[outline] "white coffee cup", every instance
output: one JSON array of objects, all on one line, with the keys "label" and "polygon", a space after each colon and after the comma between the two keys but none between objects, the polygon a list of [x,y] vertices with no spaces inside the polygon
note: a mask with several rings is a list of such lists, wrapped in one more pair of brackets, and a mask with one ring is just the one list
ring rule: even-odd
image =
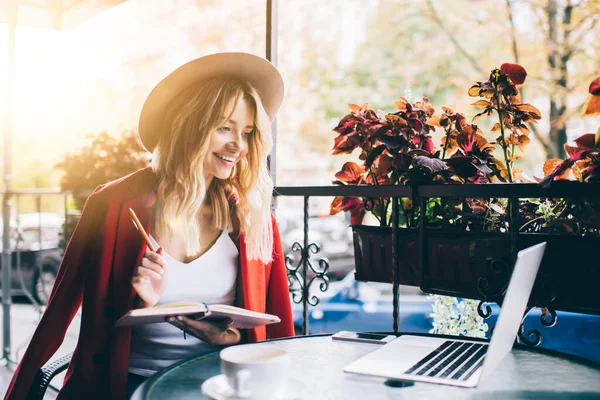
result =
[{"label": "white coffee cup", "polygon": [[272,345],[260,344],[248,344],[229,347],[220,352],[221,366],[221,372],[226,376],[227,381],[237,397],[252,399],[277,399],[282,397],[285,391],[290,363],[289,354],[283,349]]}]

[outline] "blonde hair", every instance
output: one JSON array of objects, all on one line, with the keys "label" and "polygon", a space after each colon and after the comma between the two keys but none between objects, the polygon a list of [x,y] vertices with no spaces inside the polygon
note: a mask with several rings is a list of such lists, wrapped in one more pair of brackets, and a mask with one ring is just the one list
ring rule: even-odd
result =
[{"label": "blonde hair", "polygon": [[[201,229],[197,217],[201,207],[205,202],[211,207],[214,227],[230,232],[234,229],[232,215],[239,221],[239,232],[245,236],[247,258],[268,262],[272,260],[273,232],[270,209],[273,187],[273,182],[268,170],[267,157],[272,147],[271,128],[270,121],[257,93],[248,82],[219,78],[195,85],[182,92],[170,105],[166,113],[169,129],[160,138],[155,150],[152,165],[158,177],[157,200],[155,211],[155,231],[159,236],[176,237],[185,241],[187,257],[199,256]],[[248,139],[248,153],[235,164],[229,179],[224,180],[214,177],[207,188],[203,172],[203,161],[207,155],[210,136],[213,131],[228,121],[236,105],[242,97],[253,112],[255,129]],[[237,205],[232,201],[237,196]]]}]

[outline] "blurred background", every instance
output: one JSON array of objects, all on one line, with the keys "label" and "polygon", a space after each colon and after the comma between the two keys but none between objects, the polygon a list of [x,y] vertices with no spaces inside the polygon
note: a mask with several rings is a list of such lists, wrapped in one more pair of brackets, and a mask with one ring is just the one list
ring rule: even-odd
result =
[{"label": "blurred background", "polygon": [[[355,0],[303,1],[279,1],[278,20],[278,63],[286,82],[286,98],[278,118],[276,185],[328,185],[344,161],[344,156],[330,157],[335,125],[348,111],[348,103],[368,103],[372,109],[394,111],[393,101],[404,95],[415,101],[427,96],[439,113],[443,104],[471,116],[476,113],[466,92],[473,82],[487,80],[490,70],[505,62],[519,62],[530,73],[523,89],[523,99],[539,108],[543,115],[520,167],[531,174],[541,171],[541,163],[548,156],[562,156],[562,143],[585,132],[595,132],[599,119],[578,117],[590,82],[597,75],[600,62],[600,2],[596,0]],[[92,146],[94,137],[102,142],[125,140],[122,135],[134,136],[143,101],[154,85],[176,67],[193,58],[219,51],[243,51],[265,55],[266,0],[170,0],[60,0],[1,0],[0,5],[0,110],[8,110],[8,63],[9,47],[8,10],[18,4],[13,82],[12,80],[13,188],[57,188],[68,171],[60,167],[70,155],[80,154],[83,148]],[[330,199],[314,199],[314,214],[327,213]],[[94,157],[113,160],[113,154],[96,145]],[[285,199],[277,205],[281,208],[297,209]],[[119,165],[104,175],[122,175]],[[134,162],[122,163],[121,169],[140,167]],[[484,130],[493,121],[478,120]],[[107,166],[101,163],[88,166],[93,169]],[[2,129],[8,129],[4,112]]]}]

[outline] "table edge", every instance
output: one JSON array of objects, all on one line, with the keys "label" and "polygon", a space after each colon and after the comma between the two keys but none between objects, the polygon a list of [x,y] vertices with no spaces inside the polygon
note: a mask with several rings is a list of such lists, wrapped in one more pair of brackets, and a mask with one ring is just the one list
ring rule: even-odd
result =
[{"label": "table edge", "polygon": [[[549,355],[576,362],[585,366],[600,370],[600,362],[587,359],[581,356],[560,352],[555,350],[529,346],[524,344],[517,343],[512,346],[514,348],[534,353],[540,353]],[[212,356],[228,346],[222,346],[222,347],[199,356],[194,356],[176,363],[162,370],[151,377],[144,383],[143,389],[140,395],[145,399],[151,386],[164,375],[181,366],[189,362],[195,361],[207,357]],[[397,336],[408,335],[433,337],[449,339],[466,339],[481,342],[489,342],[489,339],[467,337],[465,336],[457,336],[437,334],[406,332],[368,332],[371,333],[378,333],[389,334]],[[298,338],[326,337],[332,335],[332,333],[325,333],[323,334],[318,334],[295,336],[273,339],[254,343],[280,342]]]}]

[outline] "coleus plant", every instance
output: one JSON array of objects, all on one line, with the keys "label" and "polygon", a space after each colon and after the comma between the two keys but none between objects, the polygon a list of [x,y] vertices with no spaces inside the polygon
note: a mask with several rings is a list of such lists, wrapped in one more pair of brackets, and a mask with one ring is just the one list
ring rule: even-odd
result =
[{"label": "coleus plant", "polygon": [[485,115],[497,114],[499,121],[493,126],[492,131],[501,133],[495,140],[503,150],[504,160],[507,167],[507,178],[509,182],[514,182],[514,161],[522,157],[515,153],[517,147],[522,153],[525,147],[530,141],[527,123],[534,123],[541,118],[541,113],[536,107],[522,102],[516,87],[524,83],[527,73],[523,67],[517,64],[505,63],[499,68],[491,71],[489,79],[484,82],[478,82],[471,87],[468,92],[469,96],[482,98],[471,105],[484,110],[474,116],[473,121]]},{"label": "coleus plant", "polygon": [[[448,107],[442,107],[442,113],[438,116],[427,98],[412,104],[402,96],[395,104],[396,112],[380,115],[365,104],[361,106],[349,104],[351,112],[342,118],[334,131],[339,134],[334,140],[333,154],[350,154],[359,149],[360,164],[352,161],[346,162],[336,174],[334,184],[343,185],[405,185],[414,183],[467,184],[489,183],[495,180],[512,182],[514,178],[513,162],[520,157],[515,154],[515,148],[522,150],[529,141],[526,123],[538,120],[541,116],[539,110],[528,104],[522,104],[516,87],[524,82],[527,72],[518,64],[503,64],[501,68],[492,70],[488,81],[475,83],[469,90],[469,95],[483,97],[472,105],[484,109],[472,119],[497,113],[499,121],[491,130],[501,132],[495,143],[488,141],[476,124],[468,122],[464,114],[456,112]],[[331,214],[348,210],[351,224],[361,224],[367,211],[371,211],[383,227],[389,224],[390,203],[388,198],[372,198],[336,197],[331,204]],[[444,132],[440,150],[436,149],[430,133],[440,127]],[[469,199],[464,206],[474,213],[481,211],[481,204],[475,199]],[[504,162],[494,156],[497,143],[503,149]],[[402,204],[405,211],[410,207],[410,200]],[[453,207],[451,202],[444,205]]]},{"label": "coleus plant", "polygon": [[[552,159],[545,162],[543,170],[545,177],[539,182],[544,186],[549,186],[553,181],[569,179],[572,177],[581,182],[600,181],[600,127],[595,134],[589,133],[583,135],[574,140],[575,146],[566,144],[564,148],[568,156],[566,159]],[[584,116],[600,115],[600,76],[592,81],[589,87],[589,95],[584,105],[583,112]]]},{"label": "coleus plant", "polygon": [[584,105],[583,110],[583,116],[591,116],[600,115],[600,76],[594,80],[590,83],[589,90],[589,95]]},{"label": "coleus plant", "polygon": [[[521,204],[521,214],[525,223],[521,228],[522,231],[531,232],[555,232],[575,234],[597,235],[600,231],[600,202],[593,199],[579,200],[553,199],[529,199],[529,204],[525,202]],[[586,133],[574,140],[574,145],[565,144],[564,149],[567,154],[566,159],[551,159],[546,161],[543,166],[544,178],[535,178],[542,186],[547,187],[556,181],[569,180],[574,179],[580,182],[600,182],[600,127],[596,133]],[[589,95],[584,105],[582,116],[600,115],[600,76],[592,81],[589,87]]]},{"label": "coleus plant", "polygon": [[[359,148],[361,164],[350,161],[345,163],[337,174],[335,184],[348,185],[362,185],[407,184],[411,179],[418,180],[427,179],[433,181],[443,179],[443,173],[447,168],[441,160],[435,158],[434,146],[430,133],[435,127],[428,122],[435,112],[427,99],[410,105],[406,99],[402,98],[395,103],[397,112],[380,116],[365,103],[361,106],[350,104],[351,113],[342,118],[335,130],[339,134],[334,143],[333,154],[350,154]],[[363,199],[344,197],[337,197],[332,203],[331,212],[350,211],[351,223],[358,224],[362,222],[366,210],[371,211],[385,226],[389,199]]]}]

